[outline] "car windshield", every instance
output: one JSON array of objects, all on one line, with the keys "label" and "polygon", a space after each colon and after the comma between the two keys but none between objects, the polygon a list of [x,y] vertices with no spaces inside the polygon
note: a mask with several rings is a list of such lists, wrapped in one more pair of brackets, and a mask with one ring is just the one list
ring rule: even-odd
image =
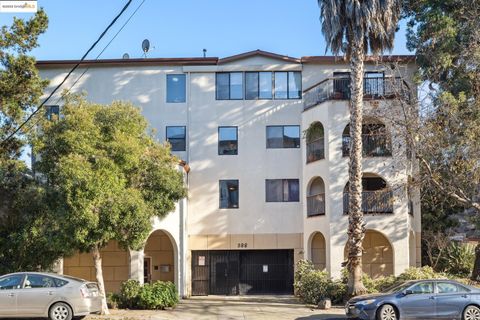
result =
[{"label": "car windshield", "polygon": [[412,282],[404,282],[406,283],[397,284],[390,287],[382,291],[382,293],[393,293],[397,292],[402,291],[411,286],[412,284]]}]

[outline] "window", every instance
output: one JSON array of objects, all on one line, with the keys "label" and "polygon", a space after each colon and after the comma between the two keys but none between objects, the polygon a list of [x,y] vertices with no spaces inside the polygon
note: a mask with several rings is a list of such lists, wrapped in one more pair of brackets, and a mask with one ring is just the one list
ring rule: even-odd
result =
[{"label": "window", "polygon": [[219,208],[239,208],[239,180],[219,180],[219,195],[220,201]]},{"label": "window", "polygon": [[299,179],[266,179],[266,202],[299,202]]},{"label": "window", "polygon": [[454,283],[446,282],[437,282],[437,292],[440,293],[452,293],[467,292],[467,290],[465,287],[458,285]]},{"label": "window", "polygon": [[243,99],[243,72],[232,72],[230,73],[216,73],[216,100],[239,100]]},{"label": "window", "polygon": [[411,287],[410,289],[412,292],[412,294],[424,294],[433,293],[433,282],[421,282]]},{"label": "window", "polygon": [[267,139],[267,148],[300,148],[300,126],[267,126],[267,133],[266,131]]},{"label": "window", "polygon": [[244,99],[248,100],[269,99],[275,98],[276,99],[301,99],[302,89],[302,81],[301,72],[260,72],[226,72],[216,73],[216,100],[239,100]]},{"label": "window", "polygon": [[57,287],[56,282],[55,284],[55,279],[51,277],[39,274],[28,274],[25,281],[24,286],[25,289],[44,288],[50,288]]},{"label": "window", "polygon": [[218,155],[238,155],[238,132],[237,127],[218,127]]},{"label": "window", "polygon": [[167,103],[182,103],[186,101],[186,78],[185,74],[168,74],[167,77]]},{"label": "window", "polygon": [[171,150],[174,151],[185,151],[186,149],[186,127],[184,126],[167,126],[166,129],[166,134],[167,140],[171,145]]},{"label": "window", "polygon": [[57,105],[49,105],[51,106],[46,106],[46,118],[49,120],[57,120],[59,119],[60,111],[60,107]]},{"label": "window", "polygon": [[2,278],[0,278],[0,290],[20,289],[22,282],[23,279],[23,275],[9,275],[11,276],[6,276]]}]

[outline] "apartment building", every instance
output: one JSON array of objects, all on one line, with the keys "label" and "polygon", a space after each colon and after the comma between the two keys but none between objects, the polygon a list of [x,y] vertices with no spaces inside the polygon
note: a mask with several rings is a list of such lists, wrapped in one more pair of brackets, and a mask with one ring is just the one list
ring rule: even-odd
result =
[{"label": "apartment building", "polygon": [[[179,202],[175,211],[164,218],[152,220],[152,231],[142,251],[123,250],[114,241],[103,249],[104,274],[107,291],[117,291],[122,281],[130,278],[145,282],[167,280],[175,282],[181,295],[292,293],[295,262],[309,258],[319,269],[325,269],[334,277],[340,277],[347,236],[348,213],[349,93],[348,64],[340,58],[324,56],[295,58],[258,50],[224,58],[157,58],[84,61],[64,86],[75,92],[86,91],[88,100],[107,104],[115,100],[127,100],[140,107],[160,141],[169,141],[174,154],[182,160],[189,197]],[[391,56],[379,61],[372,59],[366,60],[363,138],[364,148],[363,209],[366,216],[367,233],[364,243],[364,271],[373,277],[399,273],[420,262],[420,207],[418,191],[407,186],[417,169],[392,118],[400,111],[399,95],[415,95],[415,87],[410,81],[415,70],[414,60],[409,56]],[[87,253],[65,258],[59,267],[59,272],[90,279],[95,277],[92,259]],[[76,61],[39,61],[37,65],[43,77],[52,80],[46,94],[60,82]],[[61,98],[58,94],[51,100],[61,108]],[[398,66],[394,75],[390,69],[393,64]]]}]

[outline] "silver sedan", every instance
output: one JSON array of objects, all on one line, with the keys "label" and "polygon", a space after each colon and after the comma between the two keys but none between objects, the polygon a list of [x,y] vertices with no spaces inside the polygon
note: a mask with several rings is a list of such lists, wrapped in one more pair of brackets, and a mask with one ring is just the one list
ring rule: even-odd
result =
[{"label": "silver sedan", "polygon": [[29,272],[21,272],[4,275],[0,279],[0,317],[47,317],[52,320],[70,320],[74,318],[81,318],[92,313],[99,313],[101,310],[101,297],[96,283],[87,281],[82,279],[54,274]]}]

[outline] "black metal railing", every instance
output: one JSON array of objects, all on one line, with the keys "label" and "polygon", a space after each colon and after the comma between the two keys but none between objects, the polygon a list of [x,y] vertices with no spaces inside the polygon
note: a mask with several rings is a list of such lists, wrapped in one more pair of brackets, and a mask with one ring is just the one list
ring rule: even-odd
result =
[{"label": "black metal railing", "polygon": [[[371,191],[362,191],[362,210],[364,214],[384,214],[393,213],[393,192],[388,189],[383,190]],[[344,193],[343,198],[344,214],[348,214],[349,208],[349,193]]]},{"label": "black metal railing", "polygon": [[306,143],[306,153],[307,151],[306,158],[307,158],[306,162],[308,163],[316,161],[325,158],[324,137],[317,139]]},{"label": "black metal railing", "polygon": [[[350,99],[350,78],[327,78],[304,91],[304,109],[307,109],[328,100],[346,100]],[[407,84],[399,77],[365,77],[363,87],[364,95],[364,99],[392,99],[398,97],[408,98],[410,96]]]},{"label": "black metal railing", "polygon": [[323,194],[319,194],[307,196],[307,215],[308,217],[312,216],[323,215],[325,214],[325,194],[321,193]]},{"label": "black metal railing", "polygon": [[[362,134],[362,152],[364,157],[384,157],[392,155],[390,137],[386,134]],[[350,153],[350,148],[351,136],[342,136],[342,153],[343,157],[348,157]]]}]

